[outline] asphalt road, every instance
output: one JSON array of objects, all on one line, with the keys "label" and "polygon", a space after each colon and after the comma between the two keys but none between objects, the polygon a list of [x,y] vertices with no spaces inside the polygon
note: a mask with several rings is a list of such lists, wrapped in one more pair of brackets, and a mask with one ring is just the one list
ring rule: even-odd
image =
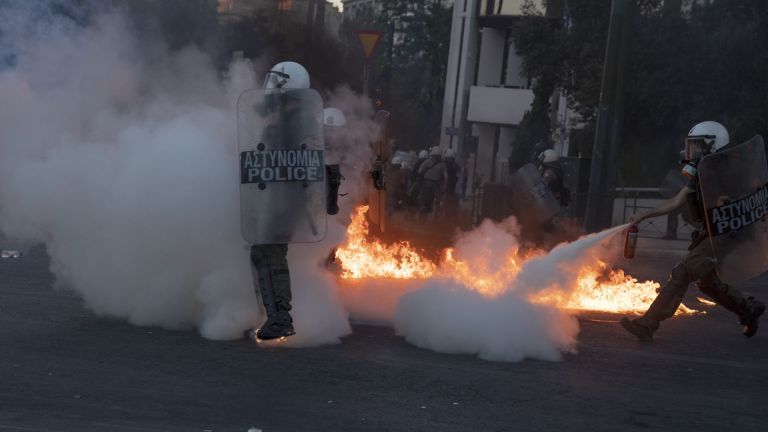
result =
[{"label": "asphalt road", "polygon": [[[652,343],[640,343],[621,331],[613,315],[582,316],[578,352],[559,362],[492,363],[469,356],[439,354],[410,346],[386,328],[359,326],[340,345],[308,349],[259,348],[245,341],[215,342],[202,339],[196,333],[138,327],[92,315],[72,294],[54,290],[46,256],[39,250],[17,260],[0,260],[0,431],[247,431],[251,426],[266,431],[587,431],[647,430],[768,431],[768,408],[765,403],[768,380],[768,326],[751,341],[742,336],[733,316],[715,308],[708,315],[674,319],[666,323]],[[669,258],[645,258],[631,264],[637,276],[661,279],[673,262]],[[765,278],[740,287],[766,299]]]}]

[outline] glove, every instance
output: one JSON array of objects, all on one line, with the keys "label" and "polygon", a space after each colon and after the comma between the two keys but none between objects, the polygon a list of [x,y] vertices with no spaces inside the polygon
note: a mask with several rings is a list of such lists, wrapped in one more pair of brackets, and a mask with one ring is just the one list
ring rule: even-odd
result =
[{"label": "glove", "polygon": [[343,178],[338,164],[326,165],[327,198],[327,213],[330,215],[334,215],[339,212],[338,201],[338,194],[340,185]]}]

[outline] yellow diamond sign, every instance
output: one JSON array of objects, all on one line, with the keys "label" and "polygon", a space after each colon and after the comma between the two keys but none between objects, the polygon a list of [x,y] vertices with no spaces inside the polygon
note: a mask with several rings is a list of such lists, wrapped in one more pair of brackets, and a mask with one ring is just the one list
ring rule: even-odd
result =
[{"label": "yellow diamond sign", "polygon": [[380,40],[382,35],[382,31],[370,30],[357,30],[356,34],[363,50],[364,56],[366,60],[369,60],[376,49]]}]

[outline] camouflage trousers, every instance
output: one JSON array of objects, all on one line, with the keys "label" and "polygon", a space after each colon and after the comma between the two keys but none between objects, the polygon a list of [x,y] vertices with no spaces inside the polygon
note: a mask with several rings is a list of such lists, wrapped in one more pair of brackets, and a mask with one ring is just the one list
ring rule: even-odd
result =
[{"label": "camouflage trousers", "polygon": [[743,321],[748,315],[747,301],[740,292],[733,287],[721,281],[716,274],[716,264],[714,252],[708,238],[699,239],[698,244],[694,241],[688,255],[676,266],[672,270],[666,283],[661,289],[657,297],[642,318],[637,318],[636,323],[655,330],[659,327],[661,321],[672,317],[680,305],[691,282],[697,282],[699,290],[718,304],[737,315]]}]

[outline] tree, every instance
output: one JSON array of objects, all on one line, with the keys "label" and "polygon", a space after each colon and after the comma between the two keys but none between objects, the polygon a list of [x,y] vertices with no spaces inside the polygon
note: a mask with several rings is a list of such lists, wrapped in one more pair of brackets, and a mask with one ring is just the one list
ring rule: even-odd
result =
[{"label": "tree", "polygon": [[566,33],[560,21],[543,15],[536,8],[533,0],[526,0],[523,6],[524,17],[514,24],[511,32],[516,52],[523,60],[523,75],[533,82],[532,88],[534,99],[531,108],[524,116],[518,128],[512,146],[509,168],[514,171],[529,162],[536,146],[546,145],[550,144],[550,120],[551,98],[557,86],[562,82],[564,77]]},{"label": "tree", "polygon": [[[706,120],[719,120],[731,131],[732,141],[742,141],[757,133],[768,134],[768,90],[763,82],[768,71],[768,55],[762,47],[768,38],[768,2],[757,0],[730,1],[718,0],[705,4],[694,3],[689,15],[682,14],[679,0],[636,0],[638,15],[634,21],[628,72],[624,128],[619,157],[619,183],[630,186],[658,186],[666,172],[675,166],[685,133],[695,123]],[[536,100],[519,128],[518,157],[525,155],[525,146],[547,138],[548,95],[553,84],[567,90],[570,107],[580,116],[583,128],[571,136],[571,146],[584,156],[589,156],[594,139],[594,128],[599,100],[608,22],[611,0],[571,0],[566,2],[567,25],[558,29],[548,29],[536,23],[539,18],[532,12],[513,32],[518,53],[523,59],[527,76],[533,80]],[[549,72],[547,68],[558,69],[561,73]]]},{"label": "tree", "polygon": [[[344,62],[356,77],[361,77],[364,59],[354,32],[359,29],[377,29],[383,32],[382,39],[370,67],[370,88],[372,95],[381,98],[384,103],[383,108],[391,111],[394,127],[392,132],[400,147],[406,149],[422,149],[435,144],[439,137],[450,35],[452,8],[440,0],[428,0],[417,2],[405,0],[381,0],[379,9],[369,7],[359,10],[355,18],[344,22],[342,26],[342,35],[347,47]],[[363,90],[360,78],[352,78],[356,89]]]},{"label": "tree", "polygon": [[389,0],[383,2],[383,8],[378,18],[382,28],[387,28],[387,37],[391,52],[383,52],[381,58],[384,64],[377,83],[384,90],[384,94],[398,128],[395,134],[404,147],[417,149],[436,144],[439,139],[449,46],[452,9],[439,0],[426,0],[419,2],[403,0]]}]

